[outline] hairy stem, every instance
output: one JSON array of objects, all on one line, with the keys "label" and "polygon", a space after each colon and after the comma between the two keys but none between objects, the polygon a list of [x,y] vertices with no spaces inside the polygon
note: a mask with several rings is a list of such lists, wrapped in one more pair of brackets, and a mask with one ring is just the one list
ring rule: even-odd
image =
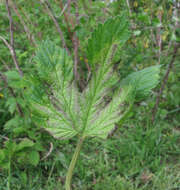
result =
[{"label": "hairy stem", "polygon": [[73,173],[73,171],[75,167],[75,165],[77,161],[82,145],[85,138],[86,137],[80,137],[74,153],[70,164],[68,170],[66,177],[65,188],[67,190],[71,190],[71,181]]}]

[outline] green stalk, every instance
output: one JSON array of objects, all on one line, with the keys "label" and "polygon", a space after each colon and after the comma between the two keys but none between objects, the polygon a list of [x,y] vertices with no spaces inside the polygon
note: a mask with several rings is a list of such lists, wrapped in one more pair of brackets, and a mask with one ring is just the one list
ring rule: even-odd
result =
[{"label": "green stalk", "polygon": [[68,170],[66,177],[65,188],[67,190],[71,190],[71,181],[73,173],[73,171],[75,167],[75,165],[77,161],[80,151],[81,148],[84,140],[86,138],[84,137],[80,137],[74,153],[70,164]]}]

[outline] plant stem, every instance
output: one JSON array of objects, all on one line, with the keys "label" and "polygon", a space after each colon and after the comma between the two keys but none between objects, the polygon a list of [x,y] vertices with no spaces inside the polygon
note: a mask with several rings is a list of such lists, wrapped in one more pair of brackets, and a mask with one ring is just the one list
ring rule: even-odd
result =
[{"label": "plant stem", "polygon": [[71,181],[73,173],[73,171],[75,167],[75,165],[77,161],[80,151],[81,148],[84,140],[86,138],[84,137],[80,137],[74,153],[70,164],[68,170],[66,177],[65,188],[67,190],[71,190]]}]

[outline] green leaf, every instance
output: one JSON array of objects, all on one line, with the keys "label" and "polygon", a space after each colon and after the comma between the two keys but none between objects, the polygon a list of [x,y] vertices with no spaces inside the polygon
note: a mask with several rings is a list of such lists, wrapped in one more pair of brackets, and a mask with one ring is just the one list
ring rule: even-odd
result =
[{"label": "green leaf", "polygon": [[[37,65],[38,76],[41,81],[43,79],[47,81],[47,83],[52,82],[54,83],[51,85],[55,85],[56,88],[60,88],[60,85],[65,85],[62,87],[66,87],[67,83],[72,81],[73,75],[73,63],[71,57],[69,57],[64,49],[59,48],[49,41],[44,41],[39,47],[38,51],[37,49],[36,55],[34,59],[36,61]],[[55,81],[61,81],[61,83],[55,83]]]},{"label": "green leaf", "polygon": [[21,78],[18,72],[16,71],[9,71],[5,72],[5,74],[8,80],[20,80]]},{"label": "green leaf", "polygon": [[123,15],[119,16],[116,16],[118,17],[108,19],[104,24],[99,24],[99,25],[95,31],[93,32],[91,37],[88,42],[87,51],[87,57],[88,61],[93,69],[102,63],[104,63],[106,58],[106,56],[111,48],[112,48],[112,45],[117,44],[122,46],[127,41],[130,36],[128,19]]},{"label": "green leaf", "polygon": [[33,165],[33,166],[37,166],[39,162],[40,158],[39,153],[36,151],[31,151],[29,154],[28,159],[29,157],[29,163]]},{"label": "green leaf", "polygon": [[117,92],[113,97],[110,103],[106,105],[104,109],[94,112],[93,117],[90,124],[86,127],[84,134],[87,136],[95,136],[103,138],[106,138],[110,131],[115,127],[115,123],[117,123],[121,118],[119,116],[123,114],[121,113],[123,110],[123,106],[120,107],[120,106],[126,99],[128,95],[131,91],[132,87],[130,86],[129,85],[126,89],[124,88],[121,92]]},{"label": "green leaf", "polygon": [[29,87],[27,91],[31,96],[30,101],[33,113],[32,118],[41,126],[42,126],[51,134],[56,138],[63,139],[71,138],[76,135],[79,135],[85,137],[97,137],[106,138],[109,133],[114,127],[119,120],[123,121],[127,114],[125,104],[126,102],[130,103],[129,108],[130,108],[136,98],[141,98],[145,96],[158,84],[159,74],[159,66],[151,67],[145,69],[131,74],[120,83],[119,80],[118,74],[114,71],[112,63],[113,57],[115,55],[117,46],[122,47],[129,37],[128,29],[129,25],[126,18],[122,16],[123,17],[109,18],[104,24],[100,24],[94,32],[88,42],[87,51],[87,57],[92,69],[92,74],[88,84],[84,90],[81,93],[73,81],[73,63],[71,57],[69,57],[65,51],[57,47],[52,43],[48,41],[42,43],[37,52],[35,59],[36,63],[37,73],[29,79]]},{"label": "green leaf", "polygon": [[112,90],[112,87],[117,83],[119,79],[117,73],[113,71],[112,59],[116,51],[117,44],[122,47],[129,37],[128,29],[129,25],[127,21],[124,16],[120,17],[108,19],[103,25],[100,24],[97,29],[93,33],[91,38],[89,39],[87,51],[89,62],[93,69],[92,77],[87,89],[83,92],[84,100],[81,105],[82,115],[82,123],[83,121],[82,131],[85,136],[89,136],[106,137],[110,131],[114,128],[114,124],[119,120],[119,116],[120,110],[118,109],[125,100],[127,95],[130,91],[131,87],[130,86],[126,89],[121,92],[117,92],[113,97],[111,102],[108,104],[106,104],[105,100],[109,95]]},{"label": "green leaf", "polygon": [[9,97],[6,103],[7,108],[8,107],[10,113],[13,114],[16,108],[17,104],[16,103],[16,99],[12,97],[10,99]]},{"label": "green leaf", "polygon": [[152,89],[156,87],[159,82],[159,78],[160,66],[153,66],[146,68],[140,71],[135,72],[129,75],[124,79],[122,80],[120,84],[122,87],[123,88],[124,86],[131,85],[133,88],[132,93],[133,97],[135,100],[139,100],[145,97],[150,93]]},{"label": "green leaf", "polygon": [[7,78],[8,85],[13,88],[21,88],[22,86],[22,78],[17,71],[9,71],[5,72],[5,75]]},{"label": "green leaf", "polygon": [[34,142],[29,139],[26,138],[24,139],[17,145],[16,150],[16,151],[20,151],[24,149],[24,148],[28,148],[33,146],[34,144]]},{"label": "green leaf", "polygon": [[[106,137],[109,131],[113,128],[115,123],[119,120],[119,111],[118,109],[125,100],[132,87],[129,86],[121,92],[116,92],[111,102],[108,105],[103,99],[108,98],[112,88],[118,81],[118,75],[113,71],[112,64],[112,59],[115,53],[117,45],[121,46],[126,42],[129,37],[128,27],[129,25],[126,19],[123,17],[109,18],[104,24],[100,24],[97,29],[93,32],[92,36],[89,40],[87,49],[89,61],[92,67],[97,70],[92,73],[92,77],[88,85],[84,91],[80,93],[73,81],[73,66],[72,61],[65,51],[55,46],[55,45],[48,41],[42,43],[37,52],[35,60],[38,74],[33,78],[31,87],[33,96],[37,94],[38,98],[31,101],[32,108],[39,114],[34,114],[35,118],[44,126],[46,130],[56,138],[66,139],[71,138],[77,134],[82,134],[85,136],[89,136]],[[39,79],[43,82],[49,85],[47,91],[45,85],[44,88],[39,86]]]},{"label": "green leaf", "polygon": [[20,119],[22,119],[18,116],[15,116],[15,117],[7,121],[5,125],[5,129],[10,130],[12,130],[13,127],[17,127],[20,123]]},{"label": "green leaf", "polygon": [[[75,87],[74,83],[72,82],[73,78],[73,64],[72,60],[63,49],[56,47],[52,42],[46,41],[41,44],[36,54],[35,60],[37,63],[37,69],[38,75],[33,76],[29,84],[30,84],[29,88],[31,89],[29,94],[33,95],[30,97],[32,108],[37,112],[34,112],[34,116],[35,120],[41,123],[54,137],[59,138],[70,138],[77,134],[77,128],[79,127],[75,118],[77,118],[77,112],[75,112],[76,103],[78,95],[78,91]],[[42,81],[40,85],[38,81]]]}]

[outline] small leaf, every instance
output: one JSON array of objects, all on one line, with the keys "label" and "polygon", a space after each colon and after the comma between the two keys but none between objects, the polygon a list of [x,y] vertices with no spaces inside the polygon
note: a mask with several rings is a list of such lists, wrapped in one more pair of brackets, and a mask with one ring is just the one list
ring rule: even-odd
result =
[{"label": "small leaf", "polygon": [[20,80],[21,78],[18,72],[16,71],[7,71],[5,74],[8,80]]},{"label": "small leaf", "polygon": [[37,166],[39,162],[40,158],[39,153],[36,151],[31,151],[29,154],[29,158],[28,156],[29,160],[29,163],[33,165],[33,166]]},{"label": "small leaf", "polygon": [[22,78],[17,71],[7,71],[5,74],[5,75],[7,78],[8,85],[13,88],[17,88],[15,89],[19,88],[18,89],[22,87]]},{"label": "small leaf", "polygon": [[21,122],[21,118],[19,116],[15,116],[15,117],[7,121],[5,125],[5,129],[8,130],[12,130],[14,126],[15,127],[19,126],[19,125]]},{"label": "small leaf", "polygon": [[132,94],[136,100],[146,97],[151,91],[152,89],[156,87],[159,82],[159,78],[160,66],[152,66],[147,68],[146,68],[140,71],[135,72],[129,75],[124,79],[122,81],[120,84],[122,87],[127,85],[131,85],[133,88]]},{"label": "small leaf", "polygon": [[21,141],[17,146],[16,151],[20,151],[25,148],[32,147],[34,144],[34,142],[29,139],[25,139]]},{"label": "small leaf", "polygon": [[7,108],[8,107],[10,113],[13,114],[16,108],[17,104],[16,103],[16,99],[11,97],[10,99],[9,97],[6,103]]}]

